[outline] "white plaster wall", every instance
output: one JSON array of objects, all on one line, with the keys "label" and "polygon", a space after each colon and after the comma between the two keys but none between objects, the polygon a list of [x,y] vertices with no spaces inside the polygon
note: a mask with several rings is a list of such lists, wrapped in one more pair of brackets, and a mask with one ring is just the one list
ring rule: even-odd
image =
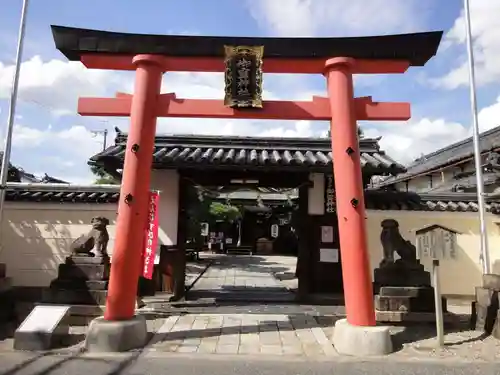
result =
[{"label": "white plaster wall", "polygon": [[178,214],[179,206],[179,173],[175,170],[153,170],[151,178],[151,190],[160,190],[159,215],[159,242],[158,240],[159,245],[177,245]]},{"label": "white plaster wall", "polygon": [[313,182],[313,186],[310,187],[308,193],[308,215],[324,215],[325,211],[325,198],[324,194],[325,184],[325,178],[323,173],[310,173],[309,179]]},{"label": "white plaster wall", "polygon": [[[51,280],[57,277],[58,265],[63,262],[69,254],[69,246],[75,239],[89,231],[91,227],[90,222],[94,216],[106,216],[110,221],[108,228],[110,239],[108,250],[112,258],[115,235],[118,204],[28,203],[6,202],[3,222],[0,231],[0,263],[7,264],[7,276],[12,278],[13,286],[48,286]],[[151,188],[160,191],[159,217],[159,244],[172,245],[177,244],[178,192],[179,174],[174,170],[153,171]]]},{"label": "white plaster wall", "polygon": [[[480,240],[478,215],[474,213],[465,213],[394,211],[387,211],[367,210],[367,232],[370,260],[372,270],[378,266],[383,254],[380,238],[381,228],[380,224],[382,220],[392,218],[399,222],[401,236],[415,244],[415,231],[428,225],[437,224],[456,230],[461,233],[457,236],[458,253],[455,259],[446,259],[440,262],[440,271],[442,294],[474,296],[476,286],[481,286]],[[487,214],[487,227],[492,271],[500,274],[500,233],[496,222],[500,221],[499,217]],[[431,271],[431,263],[429,259],[421,261],[427,271]]]},{"label": "white plaster wall", "polygon": [[108,228],[110,239],[108,249],[111,255],[114,243],[117,209],[117,204],[62,204],[40,203],[18,203],[6,202],[1,232],[0,262],[7,264],[7,276],[12,278],[13,286],[48,286],[51,280],[57,277],[58,265],[64,262],[65,257],[69,255],[69,246],[77,238],[90,230],[90,220],[97,215],[107,217],[110,221]]}]

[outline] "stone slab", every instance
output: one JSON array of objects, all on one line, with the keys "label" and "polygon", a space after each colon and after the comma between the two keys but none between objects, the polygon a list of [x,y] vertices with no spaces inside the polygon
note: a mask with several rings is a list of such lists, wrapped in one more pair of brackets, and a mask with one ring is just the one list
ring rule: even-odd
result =
[{"label": "stone slab", "polygon": [[497,309],[499,305],[498,292],[493,289],[490,289],[482,287],[476,287],[475,290],[475,300],[479,305],[487,307],[490,306]]},{"label": "stone slab", "polygon": [[[427,298],[403,296],[387,296],[375,295],[375,308],[379,311],[390,311],[413,312],[435,312],[435,305],[434,298]],[[445,313],[447,310],[447,302],[446,298],[442,298],[442,308]]]},{"label": "stone slab", "polygon": [[346,319],[340,319],[335,324],[332,341],[335,348],[339,354],[361,357],[365,357],[386,355],[393,352],[393,345],[389,327],[374,326],[366,327],[355,326],[348,323]]},{"label": "stone slab", "polygon": [[63,279],[57,278],[52,281],[49,288],[60,289],[83,290],[107,290],[109,282],[108,280],[97,280],[75,279]]},{"label": "stone slab", "polygon": [[475,330],[484,332],[488,334],[491,334],[494,328],[497,318],[498,310],[498,306],[486,306],[482,305],[476,301],[472,302],[471,324],[471,328]]},{"label": "stone slab", "polygon": [[10,277],[2,277],[4,278],[0,278],[0,293],[6,292],[12,289],[12,281]]},{"label": "stone slab", "polygon": [[[376,311],[376,321],[383,323],[435,323],[435,312],[410,312],[388,311]],[[451,325],[458,324],[460,321],[460,317],[454,314],[448,312],[444,312],[443,317],[444,323]]]},{"label": "stone slab", "polygon": [[71,256],[66,258],[65,263],[68,264],[75,264],[79,265],[84,264],[92,264],[96,265],[103,264],[109,264],[109,257],[99,257],[77,256]]},{"label": "stone slab", "polygon": [[109,265],[91,264],[60,264],[58,271],[58,278],[63,279],[76,279],[99,280],[104,280],[109,279],[110,268]]},{"label": "stone slab", "polygon": [[490,289],[494,291],[500,292],[500,275],[492,274],[486,274],[482,276],[483,282],[483,288],[488,289]]},{"label": "stone slab", "polygon": [[70,315],[70,306],[52,305],[37,305],[21,324],[15,332],[14,337],[14,350],[20,350],[35,351],[51,349],[60,344],[69,334],[69,326],[68,319]]},{"label": "stone slab", "polygon": [[67,304],[74,305],[72,304],[85,305],[87,304],[92,305],[104,305],[106,302],[107,294],[107,290],[83,290],[61,289],[57,289],[53,288],[49,290],[47,298],[50,303],[61,304]]},{"label": "stone slab", "polygon": [[414,269],[410,268],[406,269],[402,267],[393,267],[387,266],[382,268],[378,268],[374,270],[374,283],[377,289],[384,286],[407,287],[423,287],[431,285],[431,278],[429,272],[419,269]]},{"label": "stone slab", "polygon": [[108,321],[101,317],[94,319],[89,325],[85,342],[85,348],[88,352],[103,353],[124,352],[136,349],[142,348],[146,345],[148,336],[148,331],[145,317],[141,315],[135,315],[132,319],[117,321]]},{"label": "stone slab", "polygon": [[387,297],[393,296],[397,297],[401,296],[405,296],[417,298],[427,298],[434,299],[434,291],[432,287],[400,287],[388,286],[384,286],[380,288],[378,295],[383,296],[389,296]]}]

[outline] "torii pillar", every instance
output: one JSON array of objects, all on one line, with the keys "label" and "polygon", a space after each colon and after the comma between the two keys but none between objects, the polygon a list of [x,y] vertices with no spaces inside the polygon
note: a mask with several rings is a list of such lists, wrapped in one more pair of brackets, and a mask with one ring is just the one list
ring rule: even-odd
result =
[{"label": "torii pillar", "polygon": [[[145,317],[135,315],[135,308],[139,276],[142,268],[141,250],[144,245],[145,228],[136,227],[138,223],[147,223],[148,207],[148,194],[150,187],[151,171],[157,120],[156,108],[160,94],[162,77],[166,65],[163,56],[151,55],[137,55],[132,59],[135,66],[135,85],[130,114],[131,120],[130,130],[127,140],[116,229],[117,234],[114,245],[106,306],[103,318],[92,321],[87,335],[86,346],[91,351],[102,351],[109,347],[109,351],[125,351],[145,346],[147,338],[147,329]],[[106,343],[102,341],[113,340],[117,341]]]},{"label": "torii pillar", "polygon": [[365,215],[364,188],[360,160],[360,153],[354,102],[353,76],[357,62],[351,58],[338,57],[327,60],[324,74],[327,80],[327,88],[331,112],[331,133],[337,210],[346,313],[347,319],[337,321],[334,328],[333,343],[338,353],[361,356],[387,354],[393,351],[389,327],[376,327],[372,282],[368,254]]},{"label": "torii pillar", "polygon": [[327,88],[331,110],[331,136],[334,167],[335,190],[337,199],[336,203],[338,220],[344,292],[347,319],[350,324],[358,326],[375,326],[375,319],[373,293],[368,255],[365,216],[364,189],[362,176],[358,135],[354,104],[353,76],[352,71],[356,61],[351,58],[334,58],[327,61],[325,65],[325,75],[327,79]]}]

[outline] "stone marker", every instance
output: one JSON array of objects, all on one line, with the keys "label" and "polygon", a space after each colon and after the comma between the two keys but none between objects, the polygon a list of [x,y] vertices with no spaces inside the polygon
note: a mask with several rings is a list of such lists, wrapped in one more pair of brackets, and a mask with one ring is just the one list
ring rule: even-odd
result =
[{"label": "stone marker", "polygon": [[69,333],[69,327],[68,320],[70,313],[70,306],[58,305],[40,305],[35,307],[15,332],[14,337],[14,349],[19,350],[27,350],[32,351],[47,350],[61,344],[64,339],[68,337]]}]

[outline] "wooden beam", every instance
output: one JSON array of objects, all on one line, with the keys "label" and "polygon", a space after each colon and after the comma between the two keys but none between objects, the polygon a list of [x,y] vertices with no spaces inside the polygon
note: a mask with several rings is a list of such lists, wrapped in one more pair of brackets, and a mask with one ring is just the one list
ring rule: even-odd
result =
[{"label": "wooden beam", "polygon": [[[264,73],[307,74],[323,74],[325,63],[329,58],[301,59],[264,58],[264,62],[262,68]],[[177,57],[165,56],[166,63],[164,69],[165,71],[174,72],[225,72],[224,57]],[[123,70],[133,71],[136,67],[131,63],[134,55],[94,54],[85,54],[81,56],[81,61],[88,69]],[[365,60],[361,59],[356,61],[353,71],[354,74],[396,74],[406,72],[410,65],[409,61],[393,60]]]},{"label": "wooden beam", "polygon": [[[190,118],[221,118],[275,120],[297,120],[330,121],[331,117],[329,99],[320,97],[313,97],[313,101],[264,101],[262,109],[236,110],[225,106],[222,100],[212,99],[177,99],[173,93],[160,95],[157,111],[157,117]],[[355,99],[355,107],[357,119],[362,120],[386,121],[407,120],[411,117],[410,103],[384,102],[373,102],[370,96]],[[78,114],[85,116],[98,116],[121,117],[130,116],[132,96],[127,94],[118,93],[116,98],[80,98],[78,102]]]}]

